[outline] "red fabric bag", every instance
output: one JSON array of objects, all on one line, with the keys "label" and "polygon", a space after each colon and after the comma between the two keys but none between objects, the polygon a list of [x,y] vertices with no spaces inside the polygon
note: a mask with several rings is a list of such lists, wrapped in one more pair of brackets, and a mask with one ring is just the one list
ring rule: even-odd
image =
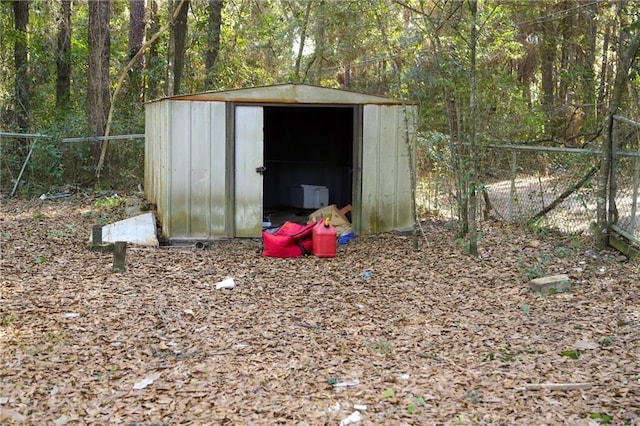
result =
[{"label": "red fabric bag", "polygon": [[312,245],[312,230],[316,223],[312,223],[303,225],[287,221],[277,230],[273,233],[263,232],[263,255],[268,257],[287,258],[297,257],[311,253]]}]

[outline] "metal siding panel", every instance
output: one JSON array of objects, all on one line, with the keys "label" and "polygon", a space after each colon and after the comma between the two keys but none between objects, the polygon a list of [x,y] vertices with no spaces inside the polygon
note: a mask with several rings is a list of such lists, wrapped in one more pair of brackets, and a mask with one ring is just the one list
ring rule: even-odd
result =
[{"label": "metal siding panel", "polygon": [[263,203],[263,182],[262,175],[256,172],[257,167],[263,166],[263,122],[264,116],[262,107],[237,106],[235,112],[235,212],[234,216],[235,226],[235,236],[240,237],[260,237],[262,229]]},{"label": "metal siding panel", "polygon": [[413,222],[411,210],[411,172],[409,151],[405,141],[406,135],[403,106],[387,106],[365,105],[364,109],[362,193],[362,219],[361,233],[373,233],[386,232],[398,228],[410,226]]},{"label": "metal siding panel", "polygon": [[379,156],[380,160],[378,172],[379,176],[379,183],[377,195],[378,220],[377,227],[377,232],[384,232],[392,230],[395,224],[397,203],[398,177],[398,122],[395,108],[384,106],[380,108],[379,122],[380,144],[379,146],[380,150]]},{"label": "metal siding panel", "polygon": [[362,162],[362,189],[361,222],[360,231],[364,234],[369,234],[378,232],[377,227],[379,215],[377,201],[380,183],[378,171],[380,167],[380,107],[375,105],[365,105],[363,109],[363,139]]},{"label": "metal siding panel", "polygon": [[145,106],[145,144],[144,167],[144,185],[145,197],[149,202],[154,203],[156,202],[153,171],[153,145],[155,141],[155,134],[152,130],[157,124],[153,117],[153,111],[157,108],[155,104]]},{"label": "metal siding panel", "polygon": [[225,166],[224,189],[226,195],[225,200],[226,205],[224,215],[226,219],[225,226],[225,235],[232,238],[235,234],[235,144],[235,111],[236,105],[231,102],[225,102],[225,127],[226,131],[225,140],[225,157],[224,162]]},{"label": "metal siding panel", "polygon": [[168,134],[168,102],[158,102],[151,104],[147,104],[145,111],[145,169],[144,173],[145,185],[145,196],[148,201],[156,205],[157,215],[163,227],[163,234],[168,235],[167,211],[166,186],[167,178],[166,153]]},{"label": "metal siding panel", "polygon": [[209,236],[211,217],[210,207],[211,199],[211,141],[210,112],[211,108],[209,102],[192,102],[190,112],[190,139],[189,151],[191,167],[189,171],[190,177],[188,184],[190,185],[189,210],[189,216],[188,220],[190,223],[189,236],[193,238],[205,238]]},{"label": "metal siding panel", "polygon": [[363,147],[363,108],[360,104],[354,110],[353,137],[353,152],[352,203],[353,207],[352,214],[352,229],[357,234],[362,234],[362,223],[361,219],[362,213],[362,191],[363,183],[362,169]]},{"label": "metal siding panel", "polygon": [[225,235],[227,218],[225,213],[227,200],[226,182],[226,107],[224,102],[211,102],[210,118],[211,152],[211,202],[210,206],[211,222],[210,234],[214,235]]},{"label": "metal siding panel", "polygon": [[163,102],[162,107],[158,109],[159,125],[155,130],[159,132],[158,137],[159,142],[156,154],[156,159],[159,165],[159,172],[156,172],[157,179],[158,205],[162,226],[163,233],[168,237],[171,235],[169,217],[171,209],[169,201],[169,187],[171,180],[169,151],[171,142],[170,133],[171,126],[170,123],[171,102]]},{"label": "metal siding panel", "polygon": [[170,212],[169,217],[171,234],[170,238],[190,238],[189,224],[190,206],[190,147],[191,143],[190,108],[191,102],[179,101],[172,101],[169,156],[170,156],[170,176],[171,174],[169,196]]}]

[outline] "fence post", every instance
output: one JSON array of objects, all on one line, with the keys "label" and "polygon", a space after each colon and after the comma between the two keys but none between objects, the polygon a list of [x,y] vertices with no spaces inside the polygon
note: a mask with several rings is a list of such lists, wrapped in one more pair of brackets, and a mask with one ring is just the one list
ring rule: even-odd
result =
[{"label": "fence post", "polygon": [[95,245],[101,245],[102,243],[102,226],[98,225],[94,225],[92,229],[92,243]]},{"label": "fence post", "polygon": [[517,153],[515,149],[512,149],[511,170],[511,182],[509,202],[509,221],[514,221],[515,214],[514,209],[514,203],[516,195],[515,181],[516,177],[517,169]]},{"label": "fence post", "polygon": [[[636,213],[637,209],[638,193],[640,182],[640,156],[635,158],[635,162],[633,184],[633,194],[631,210],[631,221],[629,227],[629,234],[634,235],[636,223]],[[640,155],[640,146],[638,152]]]},{"label": "fence post", "polygon": [[126,270],[125,263],[126,250],[127,246],[127,241],[119,241],[115,242],[114,255],[113,261],[112,272],[123,272]]},{"label": "fence post", "polygon": [[611,146],[611,156],[609,187],[608,213],[607,218],[608,225],[617,224],[618,220],[618,216],[615,198],[616,198],[617,186],[616,177],[617,179],[616,167],[618,163],[617,158],[617,149],[619,141],[619,126],[615,117],[612,117],[612,121],[613,119],[611,134],[612,141]]}]

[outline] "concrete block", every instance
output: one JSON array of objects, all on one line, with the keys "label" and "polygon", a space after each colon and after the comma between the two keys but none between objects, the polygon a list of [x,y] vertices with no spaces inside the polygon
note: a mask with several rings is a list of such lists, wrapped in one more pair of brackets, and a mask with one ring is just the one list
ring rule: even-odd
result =
[{"label": "concrete block", "polygon": [[571,284],[568,275],[564,274],[559,275],[549,276],[533,279],[529,284],[532,291],[546,295],[548,295],[562,292],[567,291],[571,289]]}]

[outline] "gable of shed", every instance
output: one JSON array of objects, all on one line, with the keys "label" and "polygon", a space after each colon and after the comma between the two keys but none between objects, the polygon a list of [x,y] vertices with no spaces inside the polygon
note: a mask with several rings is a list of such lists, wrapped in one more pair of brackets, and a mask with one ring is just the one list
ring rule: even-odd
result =
[{"label": "gable of shed", "polygon": [[211,92],[183,95],[178,95],[167,98],[173,100],[206,101],[225,101],[245,103],[277,103],[300,104],[344,104],[348,105],[363,104],[396,105],[401,103],[385,97],[363,94],[344,90],[301,84],[282,84],[276,85]]}]

